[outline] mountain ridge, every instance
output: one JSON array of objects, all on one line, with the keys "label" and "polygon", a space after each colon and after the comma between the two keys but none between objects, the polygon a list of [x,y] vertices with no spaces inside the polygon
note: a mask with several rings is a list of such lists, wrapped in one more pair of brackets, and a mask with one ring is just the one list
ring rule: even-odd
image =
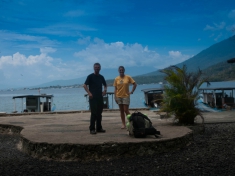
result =
[{"label": "mountain ridge", "polygon": [[[212,45],[206,49],[203,50],[196,55],[189,59],[176,65],[176,66],[181,67],[184,65],[187,65],[188,70],[193,71],[197,71],[195,70],[199,68],[202,70],[206,68],[221,62],[226,61],[229,59],[232,59],[230,58],[235,57],[235,35],[231,37],[229,37],[229,38]],[[149,76],[159,75],[163,74],[159,72],[159,70],[152,72],[142,75],[143,76]]]}]

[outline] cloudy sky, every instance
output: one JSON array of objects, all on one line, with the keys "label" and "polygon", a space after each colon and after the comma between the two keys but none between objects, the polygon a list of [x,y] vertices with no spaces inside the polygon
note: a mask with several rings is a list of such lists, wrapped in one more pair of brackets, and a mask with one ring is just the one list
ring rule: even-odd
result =
[{"label": "cloudy sky", "polygon": [[124,65],[127,69],[127,73],[133,76],[139,74],[146,73],[178,63],[190,58],[206,48],[235,34],[235,0],[166,0],[162,1],[158,0],[34,0],[0,0],[0,84],[15,86],[25,86],[36,85],[55,80],[80,78],[85,76],[93,71],[92,67],[95,62],[101,63],[102,67],[101,73],[107,78],[110,78],[117,74],[117,66]]}]

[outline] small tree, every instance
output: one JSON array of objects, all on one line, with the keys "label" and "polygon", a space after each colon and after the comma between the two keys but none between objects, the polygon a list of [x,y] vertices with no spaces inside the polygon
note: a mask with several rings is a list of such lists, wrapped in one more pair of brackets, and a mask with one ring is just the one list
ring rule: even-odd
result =
[{"label": "small tree", "polygon": [[175,118],[179,120],[179,123],[184,124],[194,124],[195,116],[200,115],[204,123],[204,119],[201,112],[195,107],[195,103],[198,99],[199,97],[199,89],[202,84],[206,82],[209,84],[208,80],[209,79],[202,76],[202,72],[199,68],[197,72],[188,73],[186,65],[185,64],[182,68],[182,69],[176,66],[171,66],[165,69],[161,70],[161,72],[166,74],[165,78],[164,78],[167,82],[167,84],[163,87],[165,88],[161,110],[166,112],[170,114],[174,114]]}]

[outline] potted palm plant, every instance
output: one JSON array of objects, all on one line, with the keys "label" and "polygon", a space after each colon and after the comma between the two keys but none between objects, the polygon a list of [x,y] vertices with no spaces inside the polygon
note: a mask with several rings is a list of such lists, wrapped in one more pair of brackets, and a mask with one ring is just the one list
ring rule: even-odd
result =
[{"label": "potted palm plant", "polygon": [[161,70],[162,73],[166,74],[164,78],[167,82],[168,83],[164,85],[164,90],[163,101],[161,105],[161,111],[167,112],[169,114],[173,114],[180,124],[194,124],[195,117],[199,115],[204,123],[204,119],[202,114],[199,109],[195,107],[195,102],[198,100],[199,96],[199,89],[201,85],[205,82],[209,84],[208,79],[209,78],[204,77],[202,72],[199,68],[197,72],[187,72],[187,68],[184,64],[182,68],[180,68],[176,66],[171,66],[165,69]]}]

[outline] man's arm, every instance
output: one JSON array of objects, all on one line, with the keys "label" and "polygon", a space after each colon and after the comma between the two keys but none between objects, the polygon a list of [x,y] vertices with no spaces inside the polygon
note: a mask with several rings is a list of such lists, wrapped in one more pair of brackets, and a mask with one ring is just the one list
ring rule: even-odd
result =
[{"label": "man's arm", "polygon": [[90,92],[86,84],[83,85],[83,86],[85,90],[88,94],[90,99],[94,98],[93,97],[92,93]]},{"label": "man's arm", "polygon": [[104,91],[102,93],[103,96],[105,96],[107,92],[107,85],[104,85]]},{"label": "man's arm", "polygon": [[103,87],[104,85],[104,91],[103,89],[102,95],[105,96],[107,91],[107,84],[103,76],[102,75],[103,80],[102,81]]}]

